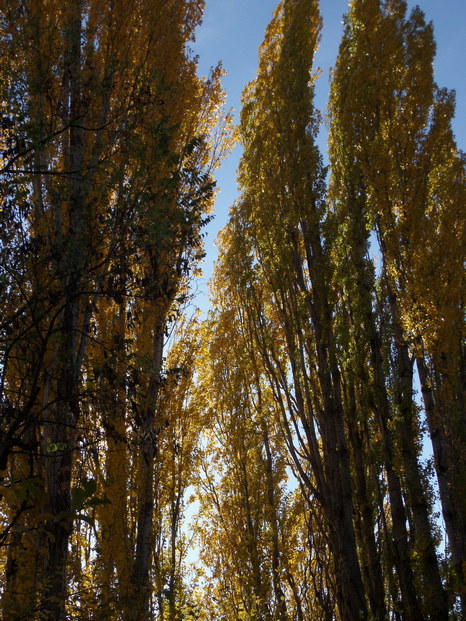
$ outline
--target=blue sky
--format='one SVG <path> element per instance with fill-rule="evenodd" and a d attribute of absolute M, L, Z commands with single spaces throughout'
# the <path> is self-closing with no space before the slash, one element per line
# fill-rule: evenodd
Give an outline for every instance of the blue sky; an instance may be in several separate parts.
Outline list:
<path fill-rule="evenodd" d="M 223 81 L 228 97 L 228 106 L 234 108 L 237 115 L 240 109 L 240 97 L 245 84 L 255 77 L 257 66 L 257 53 L 264 36 L 265 29 L 279 0 L 206 0 L 203 25 L 198 29 L 194 50 L 199 56 L 199 73 L 206 75 L 211 67 L 221 60 L 227 73 Z M 454 129 L 459 147 L 466 151 L 466 0 L 420 0 L 416 3 L 408 0 L 409 9 L 417 3 L 425 13 L 428 21 L 433 21 L 437 50 L 435 73 L 437 85 L 455 89 L 457 93 L 457 108 Z M 215 219 L 207 230 L 206 248 L 207 256 L 203 267 L 205 276 L 198 285 L 199 291 L 196 302 L 204 310 L 207 306 L 206 283 L 211 274 L 216 254 L 214 243 L 217 232 L 227 221 L 228 209 L 237 197 L 236 178 L 235 174 L 241 150 L 237 146 L 217 174 L 217 182 L 220 189 L 215 206 Z M 341 20 L 348 7 L 348 0 L 321 0 L 321 11 L 324 23 L 320 47 L 315 63 L 323 72 L 316 85 L 316 107 L 324 112 L 327 104 L 329 85 L 329 69 L 334 65 L 341 34 Z M 325 149 L 326 135 L 322 131 L 321 148 Z"/>

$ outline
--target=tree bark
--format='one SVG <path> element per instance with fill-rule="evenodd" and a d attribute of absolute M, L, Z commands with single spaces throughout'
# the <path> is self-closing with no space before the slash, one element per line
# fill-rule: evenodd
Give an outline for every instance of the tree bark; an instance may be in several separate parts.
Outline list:
<path fill-rule="evenodd" d="M 157 454 L 158 435 L 161 429 L 160 424 L 156 417 L 157 399 L 160 386 L 163 357 L 164 333 L 163 327 L 155 326 L 153 335 L 152 358 L 153 369 L 148 384 L 142 416 L 141 429 L 139 489 L 136 545 L 134 563 L 131 578 L 133 593 L 127 613 L 127 621 L 136 621 L 149 618 L 149 613 L 151 594 L 150 571 L 153 549 L 154 477 L 154 460 Z"/>
<path fill-rule="evenodd" d="M 463 615 L 466 611 L 466 535 L 465 513 L 460 505 L 461 499 L 461 477 L 457 474 L 461 471 L 462 463 L 452 463 L 452 458 L 456 451 L 450 451 L 446 435 L 449 431 L 444 416 L 435 400 L 432 386 L 434 382 L 424 356 L 416 356 L 416 362 L 432 447 L 442 508 L 442 512 L 448 537 L 448 543 L 457 582 L 456 589 L 460 596 Z M 455 439 L 461 444 L 461 438 Z"/>

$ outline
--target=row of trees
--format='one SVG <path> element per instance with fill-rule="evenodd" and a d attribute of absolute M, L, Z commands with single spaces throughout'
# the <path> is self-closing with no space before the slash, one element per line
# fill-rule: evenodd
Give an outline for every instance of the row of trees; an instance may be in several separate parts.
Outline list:
<path fill-rule="evenodd" d="M 212 284 L 212 310 L 203 322 L 185 318 L 190 280 L 202 255 L 202 226 L 209 220 L 214 194 L 213 172 L 231 143 L 230 118 L 222 111 L 221 68 L 214 69 L 209 79 L 199 79 L 188 45 L 202 16 L 203 0 L 91 0 L 15 2 L 0 2 L 2 101 L 2 211 L 0 285 L 2 294 L 0 455 L 2 611 L 4 619 L 167 621 L 187 619 L 437 621 L 460 618 L 466 609 L 464 346 L 462 342 L 465 162 L 451 134 L 454 95 L 435 86 L 431 67 L 435 51 L 432 29 L 418 8 L 408 18 L 404 0 L 353 0 L 345 20 L 343 38 L 332 77 L 329 110 L 329 172 L 315 144 L 321 118 L 313 105 L 314 60 L 321 24 L 317 0 L 281 0 L 260 47 L 258 76 L 245 88 L 239 133 L 244 150 L 239 169 L 240 196 L 220 237 L 220 256 Z M 188 496 L 195 492 L 199 509 L 191 532 L 182 524 Z M 186 560 L 193 544 L 199 559 L 191 571 Z M 433 458 L 426 463 L 422 450 L 430 438 Z M 441 515 L 434 514 L 437 492 Z"/>
<path fill-rule="evenodd" d="M 203 0 L 137 0 L 6 1 L 0 3 L 1 34 L 2 212 L 0 282 L 2 296 L 1 367 L 2 583 L 3 619 L 146 619 L 153 609 L 152 584 L 156 579 L 160 609 L 173 606 L 172 596 L 160 603 L 168 580 L 172 593 L 178 564 L 174 546 L 179 527 L 181 494 L 189 482 L 189 462 L 196 431 L 183 417 L 184 395 L 191 371 L 189 340 L 183 341 L 177 368 L 166 361 L 163 352 L 172 322 L 186 302 L 188 277 L 202 257 L 201 229 L 208 220 L 214 194 L 212 172 L 224 154 L 229 120 L 222 112 L 221 67 L 216 67 L 208 79 L 200 79 L 188 46 L 202 17 Z"/>
<path fill-rule="evenodd" d="M 244 150 L 239 169 L 240 197 L 220 238 L 221 255 L 213 284 L 214 309 L 208 327 L 211 343 L 205 388 L 210 387 L 215 457 L 221 461 L 218 486 L 211 475 L 207 506 L 216 511 L 217 521 L 206 529 L 209 564 L 213 564 L 213 594 L 223 589 L 229 597 L 218 596 L 213 618 L 238 619 L 450 619 L 465 609 L 465 463 L 463 301 L 465 162 L 452 137 L 453 93 L 437 88 L 431 75 L 435 48 L 431 27 L 417 7 L 409 17 L 403 0 L 356 0 L 351 3 L 331 83 L 329 111 L 329 184 L 315 141 L 320 119 L 313 105 L 313 59 L 319 37 L 320 19 L 316 1 L 281 1 L 261 47 L 257 77 L 244 91 L 240 130 Z M 297 485 L 293 493 L 287 493 L 285 462 L 290 462 Z M 423 460 L 423 446 L 432 441 L 433 467 Z M 434 517 L 434 488 L 438 484 L 442 516 Z M 438 524 L 443 517 L 447 541 L 441 540 Z M 416 376 L 422 394 L 416 395 Z"/>

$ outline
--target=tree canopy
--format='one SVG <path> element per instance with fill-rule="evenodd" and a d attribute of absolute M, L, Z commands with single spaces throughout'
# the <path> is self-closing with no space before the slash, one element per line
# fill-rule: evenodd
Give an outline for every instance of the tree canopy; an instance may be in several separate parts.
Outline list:
<path fill-rule="evenodd" d="M 222 65 L 200 78 L 190 45 L 203 16 L 204 0 L 72 0 L 64 5 L 53 0 L 0 0 L 0 214 L 0 502 L 0 610 L 4 621 L 122 620 L 329 621 L 459 621 L 466 611 L 466 441 L 464 391 L 465 350 L 463 337 L 466 162 L 453 137 L 454 94 L 434 83 L 434 31 L 418 7 L 408 14 L 405 0 L 351 0 L 331 81 L 327 120 L 329 134 L 327 166 L 316 142 L 323 115 L 314 105 L 315 61 L 322 26 L 318 0 L 280 0 L 263 38 L 256 78 L 244 87 L 240 124 L 234 131 L 221 84 Z M 237 139 L 244 148 L 238 170 L 239 195 L 219 236 L 219 257 L 211 283 L 211 308 L 204 318 L 193 312 L 193 286 L 204 255 L 203 228 L 211 219 L 216 189 L 214 172 Z"/>

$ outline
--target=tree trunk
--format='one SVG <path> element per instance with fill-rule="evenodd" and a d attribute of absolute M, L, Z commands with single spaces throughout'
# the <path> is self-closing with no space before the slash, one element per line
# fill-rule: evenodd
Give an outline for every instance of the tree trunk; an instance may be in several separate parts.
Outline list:
<path fill-rule="evenodd" d="M 363 564 L 363 570 L 370 608 L 373 619 L 379 621 L 385 621 L 386 617 L 384 586 L 379 552 L 376 543 L 374 533 L 374 517 L 366 481 L 366 466 L 364 462 L 364 447 L 357 420 L 348 420 L 349 438 L 353 456 L 356 486 L 356 495 L 358 510 L 356 514 L 357 532 L 359 537 L 361 552 L 364 559 Z M 349 395 L 348 404 L 350 412 L 356 412 L 356 400 L 354 392 L 354 385 L 349 385 L 348 390 Z"/>
<path fill-rule="evenodd" d="M 399 428 L 399 438 L 405 478 L 414 527 L 415 547 L 419 556 L 424 584 L 424 590 L 425 614 L 441 621 L 448 621 L 448 601 L 441 580 L 432 532 L 432 526 L 429 519 L 429 510 L 426 494 L 420 473 L 415 438 L 419 435 L 415 419 L 413 397 L 413 367 L 409 354 L 407 346 L 404 342 L 402 331 L 397 318 L 397 311 L 393 292 L 389 291 L 390 302 L 391 306 L 396 353 L 396 361 L 395 394 L 400 417 Z"/>
<path fill-rule="evenodd" d="M 400 479 L 395 468 L 394 440 L 391 425 L 392 418 L 387 390 L 387 381 L 382 358 L 382 341 L 376 326 L 376 319 L 372 304 L 373 278 L 372 267 L 365 255 L 368 242 L 364 219 L 363 206 L 359 198 L 366 195 L 361 187 L 358 192 L 352 183 L 347 183 L 347 189 L 351 211 L 349 243 L 349 252 L 354 273 L 354 283 L 347 295 L 351 307 L 359 310 L 353 313 L 362 320 L 362 334 L 368 345 L 371 366 L 374 378 L 372 388 L 376 422 L 381 432 L 384 466 L 386 472 L 392 522 L 393 558 L 399 581 L 403 614 L 408 621 L 423 621 L 414 583 L 414 576 L 411 566 L 408 537 L 406 526 L 407 520 Z M 384 511 L 382 505 L 379 510 Z"/>
<path fill-rule="evenodd" d="M 149 618 L 149 612 L 151 595 L 150 574 L 150 569 L 154 545 L 153 538 L 154 488 L 154 460 L 157 454 L 157 438 L 161 428 L 156 416 L 157 399 L 160 385 L 160 374 L 162 369 L 164 337 L 164 325 L 155 327 L 153 338 L 152 360 L 153 368 L 148 384 L 146 397 L 142 414 L 141 429 L 140 460 L 140 469 L 138 486 L 139 492 L 138 504 L 137 533 L 135 556 L 131 580 L 133 588 L 133 593 L 127 613 L 127 621 L 136 621 Z"/>
<path fill-rule="evenodd" d="M 457 582 L 456 589 L 459 594 L 462 604 L 463 615 L 466 611 L 466 535 L 465 513 L 460 505 L 462 493 L 460 481 L 461 477 L 455 475 L 462 468 L 461 464 L 451 463 L 456 451 L 449 451 L 447 439 L 450 432 L 448 428 L 439 406 L 435 402 L 432 386 L 434 380 L 431 376 L 427 365 L 423 356 L 417 356 L 416 361 L 429 431 L 433 449 L 434 463 L 436 471 L 444 520 L 448 538 L 448 542 Z M 461 438 L 457 438 L 457 442 L 461 442 Z"/>
<path fill-rule="evenodd" d="M 281 579 L 280 575 L 282 570 L 280 557 L 279 530 L 278 516 L 276 502 L 276 492 L 274 482 L 273 462 L 269 439 L 269 434 L 266 421 L 262 420 L 262 428 L 263 438 L 266 455 L 266 474 L 268 509 L 272 540 L 272 581 L 274 594 L 276 602 L 276 619 L 280 621 L 287 621 L 288 618 L 285 595 L 281 586 Z"/>
<path fill-rule="evenodd" d="M 312 301 L 308 291 L 307 297 L 310 315 L 314 328 L 319 380 L 323 404 L 323 418 L 320 422 L 325 460 L 325 466 L 330 492 L 330 502 L 324 507 L 330 527 L 330 540 L 334 552 L 338 586 L 337 593 L 338 606 L 343 621 L 351 621 L 355 619 L 367 620 L 367 610 L 364 589 L 357 552 L 353 521 L 353 499 L 348 448 L 345 433 L 341 388 L 340 370 L 337 362 L 328 291 L 328 286 L 325 280 L 328 269 L 324 258 L 318 226 L 311 230 L 309 220 L 301 221 L 307 266 L 312 284 Z"/>
<path fill-rule="evenodd" d="M 81 95 L 81 0 L 72 0 L 68 8 L 67 52 L 65 58 L 65 89 L 69 94 L 69 161 L 65 163 L 65 168 L 69 173 L 69 227 L 67 243 L 57 271 L 61 276 L 64 306 L 58 367 L 60 375 L 58 379 L 56 409 L 53 423 L 47 424 L 45 434 L 48 442 L 46 462 L 46 476 L 49 499 L 49 510 L 56 517 L 47 524 L 45 533 L 48 551 L 44 569 L 44 594 L 42 604 L 47 620 L 64 621 L 66 596 L 66 567 L 69 537 L 72 529 L 72 521 L 70 493 L 71 488 L 72 458 L 75 442 L 74 432 L 79 418 L 78 388 L 80 370 L 77 366 L 78 358 L 78 332 L 80 297 L 80 285 L 85 259 L 85 199 L 83 189 L 83 152 L 82 129 L 71 124 L 81 115 Z"/>

